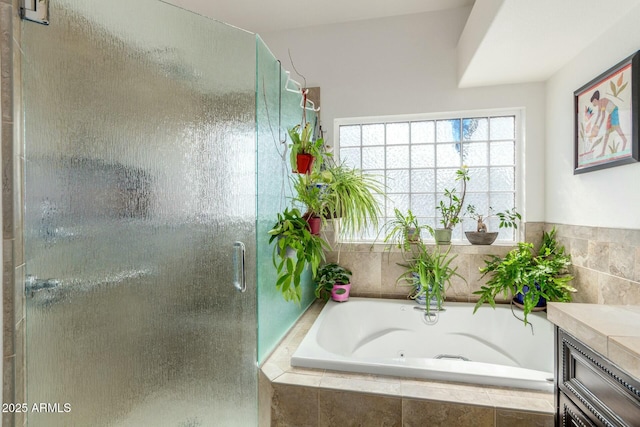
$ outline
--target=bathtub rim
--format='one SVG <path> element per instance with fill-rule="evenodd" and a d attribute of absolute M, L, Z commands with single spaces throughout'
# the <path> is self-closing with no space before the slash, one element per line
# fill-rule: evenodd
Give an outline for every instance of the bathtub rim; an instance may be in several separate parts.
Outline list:
<path fill-rule="evenodd" d="M 554 374 L 552 365 L 550 371 L 541 371 L 532 369 L 477 362 L 466 362 L 444 359 L 438 360 L 428 359 L 422 363 L 429 366 L 427 370 L 417 366 L 409 361 L 391 361 L 387 359 L 376 359 L 354 362 L 348 357 L 334 353 L 318 345 L 314 335 L 318 333 L 320 324 L 324 317 L 330 315 L 330 309 L 341 304 L 329 301 L 322 309 L 307 332 L 291 355 L 291 367 L 298 368 L 322 369 L 347 373 L 402 377 L 415 379 L 466 384 L 477 384 L 483 386 L 495 386 L 516 389 L 550 392 L 554 391 Z M 388 299 L 357 297 L 353 300 L 365 302 L 394 302 L 392 304 L 414 306 L 411 302 L 396 299 Z M 471 309 L 472 303 L 457 302 L 449 303 L 450 307 L 462 307 Z M 312 349 L 304 348 L 302 352 L 298 349 L 304 341 L 308 341 Z M 541 317 L 547 322 L 546 317 L 539 313 L 535 313 L 535 317 Z M 508 306 L 504 304 L 498 308 L 504 309 Z M 376 373 L 367 372 L 372 369 L 377 370 Z M 497 368 L 501 375 L 495 374 Z M 480 309 L 492 309 L 487 306 Z M 450 378 L 453 371 L 454 379 Z M 319 363 L 318 358 L 324 359 Z M 513 379 L 516 374 L 518 379 Z M 518 385 L 513 385 L 516 380 Z"/>

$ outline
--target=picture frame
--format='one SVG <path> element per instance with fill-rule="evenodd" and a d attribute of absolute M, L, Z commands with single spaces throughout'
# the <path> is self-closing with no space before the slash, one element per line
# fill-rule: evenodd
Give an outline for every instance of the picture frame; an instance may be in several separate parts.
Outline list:
<path fill-rule="evenodd" d="M 574 150 L 574 175 L 631 163 L 639 162 L 639 124 L 640 108 L 638 104 L 640 100 L 640 50 L 633 54 L 587 83 L 574 92 L 575 145 Z"/>

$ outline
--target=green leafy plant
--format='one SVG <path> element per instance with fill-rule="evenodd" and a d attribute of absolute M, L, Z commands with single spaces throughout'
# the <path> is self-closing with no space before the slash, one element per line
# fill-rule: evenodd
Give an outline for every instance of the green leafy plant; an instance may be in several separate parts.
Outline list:
<path fill-rule="evenodd" d="M 410 298 L 415 299 L 423 295 L 426 297 L 426 302 L 425 311 L 429 314 L 433 308 L 432 303 L 435 300 L 435 309 L 440 310 L 446 297 L 446 289 L 451 286 L 452 280 L 455 276 L 466 282 L 466 280 L 457 272 L 458 266 L 453 267 L 451 264 L 458 254 L 451 254 L 451 245 L 443 252 L 438 245 L 431 251 L 421 242 L 416 243 L 416 249 L 412 252 L 413 256 L 407 264 L 399 264 L 406 267 L 406 271 L 398 278 L 398 283 L 402 283 L 413 286 L 413 289 L 409 295 Z"/>
<path fill-rule="evenodd" d="M 433 235 L 433 229 L 427 225 L 420 225 L 417 219 L 410 209 L 404 215 L 399 209 L 394 208 L 394 218 L 388 221 L 382 230 L 386 232 L 383 242 L 387 245 L 387 249 L 391 249 L 391 247 L 396 247 L 400 249 L 404 252 L 410 252 L 412 248 L 412 244 L 415 243 L 421 239 L 421 229 Z"/>
<path fill-rule="evenodd" d="M 324 195 L 325 208 L 325 216 L 332 218 L 340 218 L 340 234 L 345 237 L 354 237 L 360 231 L 369 227 L 378 228 L 378 222 L 381 211 L 378 199 L 384 197 L 383 187 L 374 175 L 367 174 L 358 169 L 349 167 L 343 164 L 329 164 L 328 161 L 326 166 L 317 179 L 327 185 Z"/>
<path fill-rule="evenodd" d="M 312 277 L 316 276 L 318 268 L 325 258 L 324 250 L 329 250 L 328 244 L 320 237 L 311 234 L 307 222 L 300 213 L 298 209 L 287 209 L 283 212 L 278 214 L 277 222 L 268 233 L 271 235 L 269 243 L 276 242 L 273 249 L 272 259 L 277 271 L 278 278 L 276 282 L 276 287 L 282 294 L 285 300 L 299 303 L 302 297 L 301 280 L 302 273 L 307 265 L 311 267 Z"/>
<path fill-rule="evenodd" d="M 493 208 L 489 206 L 489 213 L 485 215 L 477 213 L 474 205 L 468 205 L 467 210 L 467 215 L 472 218 L 478 221 L 478 228 L 482 228 L 480 224 L 485 224 L 484 221 L 488 218 L 495 215 L 499 220 L 499 228 L 512 228 L 517 229 L 519 223 L 521 219 L 521 214 L 514 208 L 499 212 L 493 214 Z"/>
<path fill-rule="evenodd" d="M 334 284 L 349 284 L 352 273 L 350 270 L 336 263 L 328 263 L 320 267 L 317 272 L 315 294 L 317 298 L 321 298 L 325 300 L 328 300 L 331 294 Z"/>
<path fill-rule="evenodd" d="M 485 261 L 485 267 L 479 269 L 483 276 L 490 275 L 487 283 L 474 293 L 480 297 L 474 309 L 474 313 L 486 302 L 495 308 L 495 298 L 500 294 L 506 299 L 518 294 L 524 294 L 523 301 L 524 323 L 527 324 L 527 317 L 537 304 L 540 298 L 550 301 L 556 301 L 567 302 L 571 300 L 571 293 L 577 290 L 568 284 L 574 278 L 568 272 L 571 262 L 570 255 L 565 254 L 565 248 L 558 243 L 555 237 L 556 231 L 554 227 L 550 232 L 544 232 L 541 247 L 536 255 L 533 244 L 525 242 L 518 243 L 518 247 L 512 250 L 503 258 L 494 255 Z"/>
<path fill-rule="evenodd" d="M 441 216 L 440 222 L 445 229 L 451 229 L 461 221 L 461 217 L 460 217 L 464 204 L 466 193 L 467 183 L 470 179 L 468 167 L 464 166 L 456 171 L 456 176 L 455 181 L 461 183 L 461 191 L 459 197 L 455 188 L 451 189 L 445 189 L 444 194 L 445 200 L 441 200 L 436 209 L 440 210 Z"/>
<path fill-rule="evenodd" d="M 293 170 L 297 170 L 297 154 L 309 154 L 315 158 L 314 168 L 319 168 L 321 165 L 323 157 L 324 145 L 324 141 L 321 137 L 313 141 L 313 129 L 310 123 L 306 122 L 301 130 L 301 125 L 297 125 L 287 131 L 292 142 L 290 145 L 290 162 Z"/>
<path fill-rule="evenodd" d="M 520 213 L 516 211 L 515 207 L 501 212 L 497 212 L 496 215 L 499 219 L 499 228 L 513 228 L 517 230 L 518 224 L 522 217 Z"/>
<path fill-rule="evenodd" d="M 309 175 L 303 174 L 296 175 L 292 178 L 294 181 L 294 189 L 296 193 L 294 200 L 301 203 L 306 207 L 306 211 L 303 217 L 314 216 L 322 217 L 326 208 L 327 203 L 326 186 L 322 181 L 318 179 L 318 174 Z"/>

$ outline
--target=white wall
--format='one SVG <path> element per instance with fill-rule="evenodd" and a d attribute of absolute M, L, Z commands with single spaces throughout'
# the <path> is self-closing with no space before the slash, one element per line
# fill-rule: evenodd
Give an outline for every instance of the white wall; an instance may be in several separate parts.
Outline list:
<path fill-rule="evenodd" d="M 574 159 L 574 139 L 573 92 L 640 48 L 640 6 L 633 9 L 615 26 L 571 61 L 548 80 L 546 91 L 546 122 L 545 191 L 545 221 L 565 224 L 633 229 L 640 229 L 640 192 L 637 187 L 640 182 L 640 167 L 638 163 L 573 175 Z"/>
<path fill-rule="evenodd" d="M 469 7 L 444 11 L 307 28 L 260 35 L 295 80 L 302 81 L 295 73 L 289 59 L 289 49 L 296 69 L 306 77 L 308 87 L 321 86 L 322 125 L 331 145 L 333 133 L 333 122 L 336 118 L 457 111 L 498 108 L 524 108 L 526 112 L 526 126 L 525 203 L 518 208 L 524 212 L 527 221 L 544 221 L 544 84 L 540 83 L 461 89 L 457 88 L 457 43 L 470 11 Z"/>

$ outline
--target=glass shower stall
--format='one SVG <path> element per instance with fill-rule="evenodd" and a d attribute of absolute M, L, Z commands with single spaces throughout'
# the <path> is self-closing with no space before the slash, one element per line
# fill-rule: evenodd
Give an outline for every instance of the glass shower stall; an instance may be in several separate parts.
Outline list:
<path fill-rule="evenodd" d="M 309 285 L 301 305 L 286 303 L 276 291 L 267 231 L 290 198 L 285 130 L 301 121 L 300 95 L 286 90 L 287 76 L 259 36 L 180 9 L 157 0 L 51 0 L 50 26 L 22 21 L 22 104 L 24 120 L 24 163 L 25 351 L 26 417 L 28 426 L 253 426 L 258 424 L 258 366 L 314 298 Z"/>

